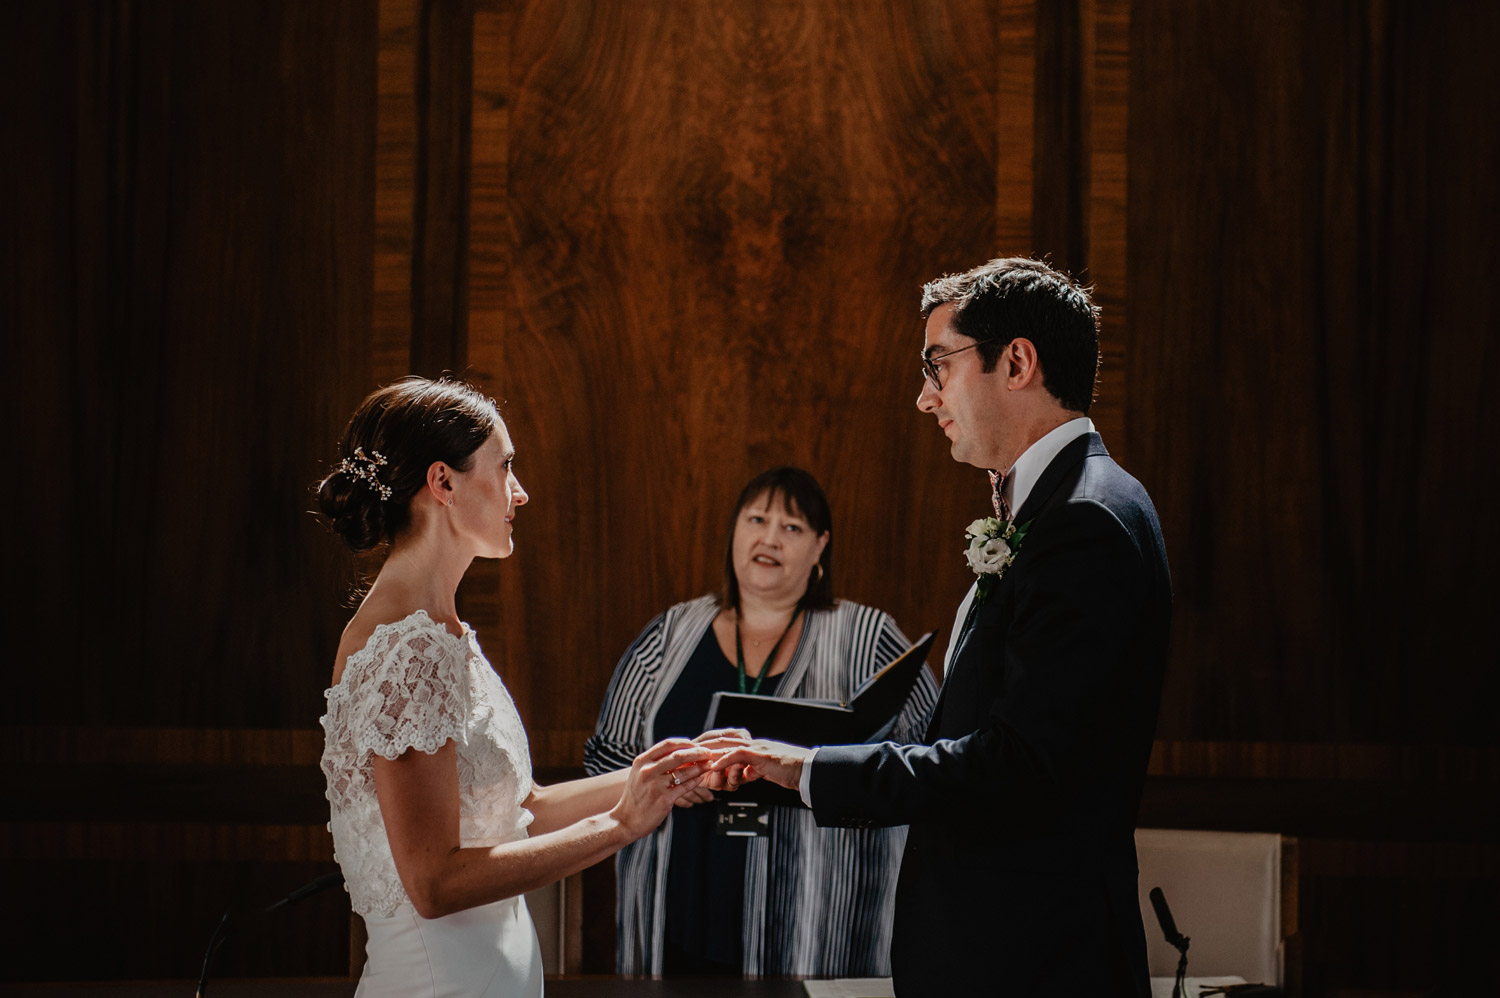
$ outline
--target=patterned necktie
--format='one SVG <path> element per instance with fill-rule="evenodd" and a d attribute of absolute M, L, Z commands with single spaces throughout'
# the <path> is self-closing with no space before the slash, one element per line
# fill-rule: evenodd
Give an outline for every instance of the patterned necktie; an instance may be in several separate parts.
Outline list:
<path fill-rule="evenodd" d="M 988 473 L 992 487 L 992 504 L 996 517 L 1009 523 L 1010 519 L 1010 510 L 1003 493 L 1005 475 L 991 469 Z M 979 602 L 976 598 L 970 604 L 963 623 L 959 631 L 960 635 L 966 634 L 975 619 L 979 606 Z"/>
<path fill-rule="evenodd" d="M 991 470 L 988 473 L 992 486 L 992 504 L 996 517 L 1007 522 L 1011 522 L 1011 513 L 1003 492 L 1005 480 L 1005 475 L 997 471 Z"/>

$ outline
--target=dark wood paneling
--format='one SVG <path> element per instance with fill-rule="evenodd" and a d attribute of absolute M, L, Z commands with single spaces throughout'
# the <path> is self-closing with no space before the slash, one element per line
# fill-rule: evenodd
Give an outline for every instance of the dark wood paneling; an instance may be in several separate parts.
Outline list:
<path fill-rule="evenodd" d="M 348 972 L 348 899 L 342 890 L 326 890 L 297 905 L 262 915 L 259 910 L 301 885 L 337 868 L 330 862 L 185 861 L 173 856 L 152 859 L 112 856 L 104 861 L 7 859 L 0 862 L 8 893 L 26 912 L 9 929 L 8 957 L 3 979 L 8 982 L 32 980 L 197 979 L 206 945 L 226 908 L 233 908 L 240 925 L 214 962 L 214 976 L 332 976 Z"/>
<path fill-rule="evenodd" d="M 17 664 L 0 720 L 80 724 L 306 726 L 314 717 L 336 639 L 341 568 L 308 510 L 308 488 L 368 377 L 373 121 L 373 21 L 360 4 L 261 6 L 32 5 L 33 26 L 12 41 L 18 75 L 32 84 L 6 144 L 15 178 L 7 221 L 20 252 L 6 274 L 11 313 L 8 363 L 21 372 L 3 401 L 8 453 L 47 482 L 44 493 L 5 490 L 5 518 L 17 524 L 10 566 L 17 585 L 6 603 L 9 660 Z"/>
<path fill-rule="evenodd" d="M 462 368 L 466 349 L 468 276 L 470 104 L 472 93 L 473 9 L 471 0 L 380 0 L 379 104 L 377 178 L 377 221 L 375 338 L 383 364 L 376 374 L 381 384 L 410 372 L 430 377 Z"/>
<path fill-rule="evenodd" d="M 343 890 L 330 890 L 276 914 L 258 915 L 259 909 L 334 867 L 322 776 L 317 767 L 322 742 L 320 730 L 180 729 L 29 727 L 0 729 L 0 752 L 13 763 L 0 807 L 0 876 L 28 911 L 2 978 L 11 980 L 195 977 L 209 936 L 226 908 L 242 920 L 234 942 L 215 962 L 218 975 L 337 974 L 348 968 L 349 901 Z"/>
<path fill-rule="evenodd" d="M 1500 535 L 1496 519 L 1470 500 L 1500 489 L 1490 430 L 1500 412 L 1491 390 L 1500 299 L 1487 273 L 1500 207 L 1489 173 L 1500 151 L 1494 129 L 1472 127 L 1500 114 L 1500 93 L 1481 80 L 1500 32 L 1495 6 L 1468 4 L 1283 7 L 1136 3 L 1133 13 L 1130 176 L 1130 449 L 1161 507 L 1178 596 L 1173 661 L 1163 713 L 1163 736 L 1300 740 L 1495 743 L 1490 707 L 1499 691 L 1488 621 Z"/>
<path fill-rule="evenodd" d="M 1476 497 L 1496 492 L 1500 477 L 1490 456 L 1498 297 L 1488 276 L 1500 206 L 1491 178 L 1500 138 L 1473 123 L 1496 119 L 1500 98 L 1485 78 L 1500 32 L 1494 5 L 1190 5 L 1133 2 L 1130 40 L 1128 453 L 1161 507 L 1177 593 L 1174 645 L 1159 734 L 1166 739 L 1245 740 L 1234 749 L 1168 749 L 1143 803 L 1143 820 L 1298 834 L 1303 864 L 1301 927 L 1308 993 L 1385 989 L 1425 992 L 1473 979 L 1494 934 L 1500 821 L 1496 811 L 1495 656 L 1487 622 L 1500 534 Z"/>
<path fill-rule="evenodd" d="M 909 632 L 947 626 L 967 580 L 955 538 L 987 497 L 983 476 L 955 465 L 914 401 L 920 282 L 998 253 L 1043 252 L 1092 281 L 1105 308 L 1098 425 L 1160 505 L 1178 592 L 1173 660 L 1142 821 L 1190 827 L 1271 830 L 1299 836 L 1301 926 L 1308 993 L 1428 989 L 1474 969 L 1497 908 L 1495 662 L 1484 627 L 1500 539 L 1481 501 L 1500 484 L 1489 459 L 1497 295 L 1486 271 L 1500 226 L 1492 57 L 1500 32 L 1493 4 L 1196 5 L 1116 0 L 845 4 L 593 3 L 409 0 L 311 5 L 32 4 L 8 13 L 0 53 L 7 105 L 4 169 L 6 444 L 23 481 L 3 499 L 13 530 L 4 745 L 21 766 L 2 789 L 0 874 L 38 906 L 10 977 L 189 976 L 222 907 L 260 903 L 329 868 L 314 725 L 353 573 L 303 510 L 347 414 L 373 383 L 465 365 L 504 404 L 534 503 L 520 514 L 514 559 L 474 566 L 461 601 L 526 714 L 539 766 L 574 766 L 616 656 L 664 605 L 716 586 L 726 508 L 744 478 L 775 462 L 804 463 L 834 500 L 839 592 L 893 611 Z M 229 973 L 338 973 L 347 963 L 346 898 L 332 891 L 225 957 Z M 81 923 L 80 908 L 116 930 L 87 949 L 42 927 Z M 585 923 L 591 968 L 608 967 L 608 915 Z M 585 876 L 607 914 L 605 867 Z"/>
<path fill-rule="evenodd" d="M 728 507 L 743 481 L 772 463 L 800 463 L 822 479 L 834 503 L 836 568 L 840 594 L 890 609 L 911 632 L 946 626 L 967 581 L 958 569 L 937 580 L 913 567 L 946 550 L 959 567 L 961 528 L 986 501 L 984 476 L 952 464 L 936 432 L 915 409 L 920 283 L 994 253 L 999 148 L 1027 148 L 1031 136 L 1002 130 L 997 112 L 1001 20 L 994 3 L 887 6 L 664 4 L 482 6 L 476 18 L 473 232 L 469 366 L 506 405 L 531 503 L 517 519 L 517 554 L 498 571 L 494 621 L 476 622 L 526 715 L 538 759 L 574 765 L 614 662 L 640 627 L 667 604 L 717 587 Z M 1028 200 L 1003 207 L 1012 218 L 1030 213 Z"/>
<path fill-rule="evenodd" d="M 295 735 L 264 741 L 265 755 L 242 755 L 243 729 L 307 729 L 315 726 L 342 618 L 348 570 L 311 516 L 309 493 L 353 404 L 369 389 L 374 184 L 375 12 L 367 3 L 150 4 L 82 2 L 30 4 L 6 12 L 0 60 L 7 74 L 4 146 L 5 356 L 9 388 L 0 402 L 6 452 L 38 489 L 5 489 L 3 512 L 12 529 L 4 610 L 7 686 L 0 721 L 8 748 L 0 854 L 9 900 L 26 915 L 11 932 L 3 979 L 193 976 L 220 911 L 257 906 L 331 868 L 320 783 Z M 259 929 L 251 927 L 221 965 L 226 973 L 338 973 L 347 967 L 347 897 L 332 891 Z"/>
<path fill-rule="evenodd" d="M 1092 0 L 1038 4 L 1036 22 L 1036 95 L 1035 160 L 1036 166 L 1032 194 L 1033 240 L 1028 252 L 1047 253 L 1053 265 L 1073 273 L 1087 268 L 1089 227 L 1090 122 L 1093 115 L 1092 73 L 1093 36 L 1088 23 L 1093 6 Z"/>

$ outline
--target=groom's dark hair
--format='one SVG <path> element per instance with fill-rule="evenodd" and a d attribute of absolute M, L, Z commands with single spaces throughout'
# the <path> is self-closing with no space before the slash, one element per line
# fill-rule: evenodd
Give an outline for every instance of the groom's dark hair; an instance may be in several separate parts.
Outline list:
<path fill-rule="evenodd" d="M 1098 307 L 1090 301 L 1088 289 L 1043 262 L 1025 258 L 994 259 L 962 274 L 947 275 L 926 284 L 922 290 L 921 314 L 926 319 L 939 305 L 955 303 L 954 324 L 959 333 L 983 343 L 978 348 L 985 372 L 993 371 L 1003 349 L 1014 338 L 1025 338 L 1034 343 L 1046 390 L 1067 410 L 1087 414 L 1093 400 L 1099 365 Z"/>

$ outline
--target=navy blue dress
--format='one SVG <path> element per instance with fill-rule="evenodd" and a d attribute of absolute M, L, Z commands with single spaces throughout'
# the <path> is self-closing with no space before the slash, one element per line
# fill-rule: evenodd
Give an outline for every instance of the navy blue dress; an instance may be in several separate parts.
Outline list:
<path fill-rule="evenodd" d="M 666 974 L 724 974 L 741 977 L 746 838 L 716 835 L 717 805 L 711 803 L 675 810 L 667 878 L 664 970 Z M 738 668 L 724 656 L 712 628 L 708 629 L 659 709 L 654 724 L 654 737 L 693 737 L 702 733 L 714 692 L 739 692 Z M 766 676 L 758 692 L 763 695 L 774 695 L 782 676 Z"/>

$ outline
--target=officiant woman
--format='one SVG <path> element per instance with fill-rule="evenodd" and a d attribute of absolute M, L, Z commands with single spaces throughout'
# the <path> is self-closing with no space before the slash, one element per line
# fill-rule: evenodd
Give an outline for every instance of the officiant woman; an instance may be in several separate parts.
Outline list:
<path fill-rule="evenodd" d="M 729 523 L 722 591 L 672 606 L 649 623 L 619 661 L 584 756 L 589 774 L 617 769 L 663 736 L 701 734 L 714 692 L 731 691 L 773 696 L 843 700 L 910 645 L 888 613 L 834 597 L 831 509 L 819 483 L 801 468 L 777 467 L 757 476 L 742 490 Z M 735 797 L 721 794 L 717 804 L 675 810 L 657 831 L 623 850 L 617 857 L 617 970 L 631 975 L 887 976 L 894 890 L 906 829 L 818 829 L 806 807 L 762 803 L 765 835 L 750 838 L 715 835 L 719 810 Z M 920 739 L 936 699 L 935 682 L 924 667 L 890 735 L 900 742 Z"/>

